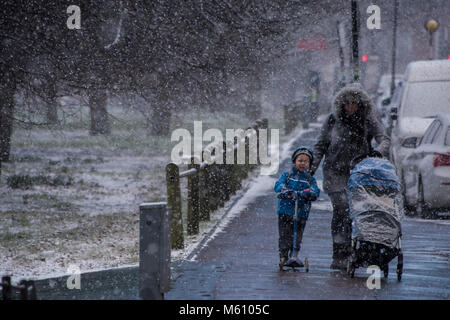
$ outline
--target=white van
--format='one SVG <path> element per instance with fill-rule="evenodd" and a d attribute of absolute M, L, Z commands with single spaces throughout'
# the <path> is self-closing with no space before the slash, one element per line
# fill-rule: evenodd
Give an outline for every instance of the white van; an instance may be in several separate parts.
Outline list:
<path fill-rule="evenodd" d="M 430 60 L 428 61 L 417 61 L 409 63 L 406 69 L 405 75 L 403 92 L 398 110 L 390 110 L 395 113 L 391 116 L 398 121 L 392 131 L 391 152 L 391 158 L 396 166 L 401 179 L 403 179 L 403 171 L 401 164 L 404 158 L 415 148 L 417 143 L 438 113 L 450 113 L 450 60 Z"/>

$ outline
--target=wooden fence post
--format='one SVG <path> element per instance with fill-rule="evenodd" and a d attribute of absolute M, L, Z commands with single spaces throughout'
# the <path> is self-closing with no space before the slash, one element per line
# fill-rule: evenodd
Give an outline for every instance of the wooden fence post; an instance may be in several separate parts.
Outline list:
<path fill-rule="evenodd" d="M 267 129 L 268 131 L 269 123 L 268 125 L 268 120 L 267 118 L 263 118 L 261 122 L 262 129 Z"/>
<path fill-rule="evenodd" d="M 200 170 L 199 175 L 199 185 L 200 217 L 200 221 L 210 221 L 210 187 L 208 171 L 210 169 L 209 165 Z M 204 161 L 202 152 L 202 162 Z"/>
<path fill-rule="evenodd" d="M 209 194 L 209 190 L 208 175 L 207 170 L 209 170 L 210 169 L 206 167 L 200 171 L 199 176 L 200 185 L 199 190 L 199 202 L 200 200 L 199 209 L 200 221 L 209 221 L 210 219 L 210 211 Z"/>
<path fill-rule="evenodd" d="M 207 176 L 209 188 L 209 196 L 210 210 L 213 211 L 217 209 L 218 207 L 218 198 L 219 198 L 217 190 L 217 184 L 218 182 L 216 174 L 217 170 L 217 164 L 213 164 L 209 165 L 209 167 L 207 171 Z"/>
<path fill-rule="evenodd" d="M 169 163 L 166 167 L 166 176 L 167 196 L 168 206 L 170 213 L 171 237 L 171 245 L 172 249 L 184 249 L 183 227 L 181 205 L 181 193 L 180 186 L 179 167 L 173 163 Z"/>
<path fill-rule="evenodd" d="M 227 144 L 224 140 L 222 143 L 223 147 L 223 156 L 224 162 L 222 166 L 222 179 L 223 197 L 223 201 L 224 203 L 230 199 L 231 189 L 230 183 L 231 173 L 230 168 L 231 170 L 231 165 L 227 164 L 227 157 L 226 153 L 227 149 Z"/>
<path fill-rule="evenodd" d="M 238 163 L 238 148 L 239 140 L 237 136 L 236 138 L 235 136 L 233 145 L 237 147 L 236 148 L 234 154 L 234 162 L 231 169 L 232 175 L 232 179 L 231 190 L 232 194 L 235 194 L 237 190 L 241 189 L 241 170 L 243 165 L 239 164 Z"/>
<path fill-rule="evenodd" d="M 285 134 L 289 134 L 292 130 L 291 124 L 292 120 L 292 115 L 290 112 L 290 107 L 289 105 L 285 105 L 283 106 L 284 124 L 284 132 Z"/>
<path fill-rule="evenodd" d="M 259 119 L 258 118 L 255 122 L 256 126 L 257 136 L 257 165 L 259 165 L 261 164 L 260 159 L 259 152 L 260 154 L 260 138 L 261 120 Z"/>
<path fill-rule="evenodd" d="M 249 163 L 250 157 L 250 139 L 246 134 L 245 139 L 245 160 L 244 173 L 245 171 L 244 179 L 247 178 L 251 169 L 251 167 Z M 246 129 L 246 131 L 253 128 L 250 127 Z"/>
<path fill-rule="evenodd" d="M 34 281 L 30 280 L 22 280 L 19 282 L 20 290 L 20 299 L 23 300 L 36 300 L 36 291 L 34 283 Z"/>
<path fill-rule="evenodd" d="M 225 150 L 223 150 L 222 151 L 223 162 L 224 163 L 220 164 L 215 163 L 214 168 L 213 176 L 214 178 L 214 185 L 215 197 L 217 201 L 217 208 L 219 207 L 223 207 L 224 205 L 225 199 L 224 178 L 224 172 L 225 160 L 224 154 Z M 218 145 L 219 148 L 219 146 L 223 149 L 223 145 Z M 214 152 L 216 156 L 216 148 Z"/>
<path fill-rule="evenodd" d="M 257 123 L 255 123 L 252 127 L 256 132 L 256 164 L 252 164 L 250 167 L 250 170 L 254 170 L 259 164 L 259 132 Z"/>
<path fill-rule="evenodd" d="M 199 176 L 200 164 L 194 164 L 194 157 L 192 157 L 191 162 L 188 166 L 188 169 L 196 169 L 198 173 L 191 175 L 188 176 L 188 195 L 187 218 L 187 231 L 188 235 L 195 235 L 199 233 Z"/>

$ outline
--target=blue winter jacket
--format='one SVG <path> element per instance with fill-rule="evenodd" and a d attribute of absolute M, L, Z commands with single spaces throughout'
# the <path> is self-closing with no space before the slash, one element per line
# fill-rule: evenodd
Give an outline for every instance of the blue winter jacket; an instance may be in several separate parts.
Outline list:
<path fill-rule="evenodd" d="M 298 211 L 298 217 L 301 218 L 308 219 L 312 201 L 316 200 L 320 196 L 320 191 L 317 185 L 315 178 L 304 172 L 300 172 L 294 165 L 290 172 L 284 172 L 275 184 L 274 190 L 277 194 L 278 200 L 277 214 L 286 214 L 292 216 L 294 215 L 295 205 L 295 199 L 291 199 L 281 198 L 281 192 L 284 189 L 288 189 L 293 190 L 299 194 Z M 316 195 L 307 200 L 305 200 L 300 193 L 306 189 L 310 190 Z"/>

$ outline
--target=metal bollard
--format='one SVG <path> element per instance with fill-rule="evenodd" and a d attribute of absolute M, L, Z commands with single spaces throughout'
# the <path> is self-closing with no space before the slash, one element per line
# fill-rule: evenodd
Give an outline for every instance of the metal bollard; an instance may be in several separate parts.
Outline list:
<path fill-rule="evenodd" d="M 166 202 L 159 202 L 157 203 L 144 203 L 140 205 L 139 253 L 139 295 L 141 299 L 148 300 L 160 300 L 164 299 L 164 292 L 169 291 L 170 267 L 170 248 L 169 213 Z"/>

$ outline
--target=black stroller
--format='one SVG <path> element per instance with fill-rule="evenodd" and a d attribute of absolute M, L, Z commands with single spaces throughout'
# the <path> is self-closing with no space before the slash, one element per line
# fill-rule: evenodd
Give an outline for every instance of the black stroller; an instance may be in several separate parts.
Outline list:
<path fill-rule="evenodd" d="M 352 221 L 352 229 L 351 252 L 346 270 L 353 279 L 356 268 L 377 265 L 383 272 L 385 277 L 388 277 L 389 269 L 389 262 L 396 257 L 398 258 L 397 269 L 397 280 L 401 280 L 403 269 L 403 256 L 401 248 L 401 221 L 403 217 L 403 211 L 401 191 L 402 187 L 393 164 L 385 159 L 371 157 L 362 159 L 351 171 L 347 186 L 347 192 L 349 201 L 350 217 Z"/>

